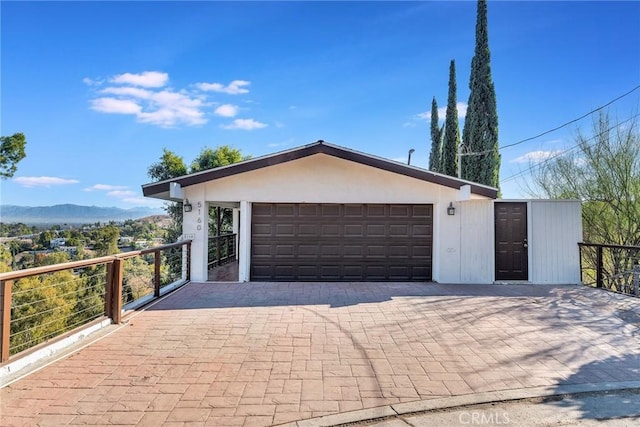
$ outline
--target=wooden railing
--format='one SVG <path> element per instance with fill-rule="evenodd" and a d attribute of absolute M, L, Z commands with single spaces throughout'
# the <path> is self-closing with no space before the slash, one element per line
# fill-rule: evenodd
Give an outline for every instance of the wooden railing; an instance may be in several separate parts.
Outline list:
<path fill-rule="evenodd" d="M 236 252 L 236 234 L 226 234 L 221 236 L 209 237 L 208 242 L 208 269 L 213 268 L 235 261 L 237 257 Z"/>
<path fill-rule="evenodd" d="M 581 279 L 582 283 L 586 285 L 610 290 L 631 295 L 640 296 L 640 246 L 630 246 L 606 244 L 579 243 Z"/>
<path fill-rule="evenodd" d="M 20 270 L 0 274 L 0 362 L 4 363 L 17 355 L 101 319 L 110 318 L 113 323 L 121 323 L 124 307 L 133 302 L 161 296 L 163 288 L 171 284 L 179 285 L 190 280 L 191 241 L 182 241 L 175 243 L 116 255 Z"/>

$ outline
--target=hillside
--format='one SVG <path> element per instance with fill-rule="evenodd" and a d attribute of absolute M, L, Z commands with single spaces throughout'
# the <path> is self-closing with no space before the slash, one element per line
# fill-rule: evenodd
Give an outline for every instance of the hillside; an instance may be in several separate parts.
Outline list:
<path fill-rule="evenodd" d="M 18 222 L 26 224 L 80 224 L 100 222 L 119 221 L 123 221 L 129 219 L 136 219 L 156 215 L 164 215 L 164 210 L 157 208 L 138 207 L 130 209 L 125 209 L 114 207 L 83 206 L 70 204 L 60 204 L 62 205 L 32 207 L 26 206 L 4 205 L 0 205 L 0 222 L 7 223 L 14 223 Z"/>

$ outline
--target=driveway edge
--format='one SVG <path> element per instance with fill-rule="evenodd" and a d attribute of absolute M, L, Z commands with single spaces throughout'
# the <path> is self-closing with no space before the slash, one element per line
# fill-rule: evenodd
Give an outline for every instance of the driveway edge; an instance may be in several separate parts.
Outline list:
<path fill-rule="evenodd" d="M 614 391 L 640 390 L 640 381 L 626 381 L 622 382 L 610 382 L 537 387 L 471 394 L 442 398 L 428 399 L 419 401 L 388 405 L 372 408 L 330 415 L 287 423 L 278 426 L 282 427 L 328 427 L 394 417 L 403 415 L 429 412 L 491 403 L 515 401 L 579 394 L 602 393 Z"/>

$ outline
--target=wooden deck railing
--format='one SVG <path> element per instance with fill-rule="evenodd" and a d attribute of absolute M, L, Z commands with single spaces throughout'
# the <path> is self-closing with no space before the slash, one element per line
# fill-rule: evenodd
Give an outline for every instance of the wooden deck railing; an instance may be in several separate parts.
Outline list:
<path fill-rule="evenodd" d="M 640 296 L 640 246 L 631 246 L 607 244 L 579 243 L 580 253 L 580 259 L 581 281 L 586 285 L 610 290 L 631 295 Z"/>
<path fill-rule="evenodd" d="M 113 323 L 121 323 L 124 305 L 143 298 L 159 297 L 162 293 L 162 288 L 170 284 L 179 284 L 190 280 L 191 241 L 189 240 L 133 252 L 9 272 L 0 274 L 0 362 L 4 363 L 14 356 L 103 318 L 110 318 Z"/>

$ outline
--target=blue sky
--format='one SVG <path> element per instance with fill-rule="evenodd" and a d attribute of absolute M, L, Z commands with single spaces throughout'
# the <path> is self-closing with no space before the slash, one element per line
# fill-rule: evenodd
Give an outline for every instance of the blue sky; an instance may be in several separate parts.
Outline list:
<path fill-rule="evenodd" d="M 26 133 L 27 154 L 13 179 L 1 181 L 1 204 L 34 205 L 69 203 L 127 208 L 162 203 L 141 197 L 140 185 L 149 182 L 146 169 L 159 158 L 166 147 L 191 162 L 203 148 L 227 144 L 255 157 L 321 140 L 380 156 L 405 161 L 409 149 L 415 149 L 411 164 L 426 167 L 430 145 L 428 112 L 434 95 L 441 107 L 446 105 L 449 60 L 456 59 L 458 94 L 462 112 L 469 96 L 468 83 L 475 34 L 476 2 L 5 2 L 1 2 L 1 134 Z M 640 2 L 489 2 L 488 8 L 492 71 L 497 95 L 500 146 L 533 136 L 584 114 L 640 84 Z M 522 179 L 507 179 L 530 167 L 531 162 L 570 147 L 577 126 L 588 130 L 592 120 L 588 119 L 529 142 L 502 151 L 501 175 L 504 198 L 525 197 Z M 639 113 L 639 89 L 611 106 L 610 113 L 622 120 Z"/>

